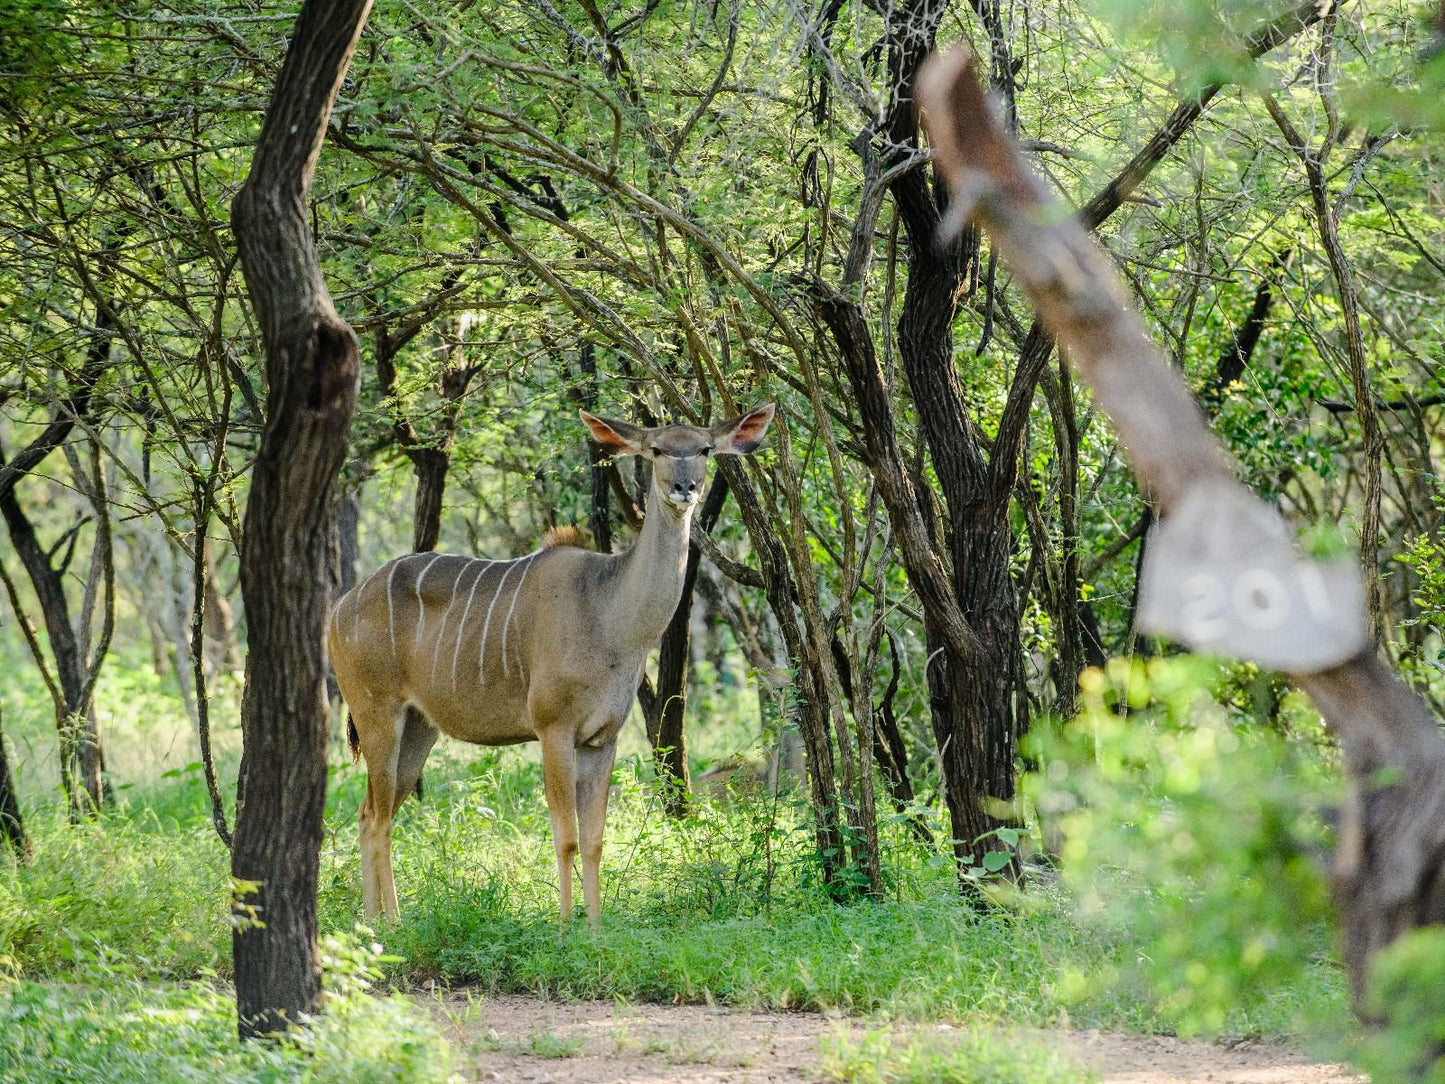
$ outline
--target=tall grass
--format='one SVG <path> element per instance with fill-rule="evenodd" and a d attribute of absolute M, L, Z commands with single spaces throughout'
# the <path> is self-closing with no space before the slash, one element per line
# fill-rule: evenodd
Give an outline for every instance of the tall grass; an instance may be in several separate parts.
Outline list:
<path fill-rule="evenodd" d="M 758 1008 L 833 1010 L 885 1019 L 957 1023 L 984 1045 L 1015 1028 L 1071 1024 L 1150 1031 L 1187 1026 L 1239 1034 L 1289 1034 L 1311 1019 L 1339 1028 L 1346 1018 L 1344 984 L 1325 923 L 1313 920 L 1274 940 L 1289 967 L 1244 966 L 1232 945 L 1249 916 L 1227 911 L 1246 872 L 1178 848 L 1185 838 L 1227 851 L 1241 831 L 1293 847 L 1289 833 L 1267 834 L 1240 811 L 1291 802 L 1285 760 L 1234 749 L 1225 764 L 1205 733 L 1228 734 L 1229 721 L 1192 719 L 1181 701 L 1170 717 L 1102 715 L 1046 757 L 1071 758 L 1072 768 L 1037 794 L 1062 799 L 1075 792 L 1107 822 L 1073 834 L 1098 875 L 1068 886 L 1038 868 L 1027 890 L 970 902 L 959 895 L 942 824 L 933 820 L 938 846 L 921 845 L 900 818 L 884 820 L 884 899 L 835 904 L 822 886 L 805 795 L 749 793 L 699 801 L 685 820 L 663 815 L 639 741 L 618 762 L 608 826 L 602 927 L 559 930 L 556 873 L 536 751 L 439 748 L 427 769 L 425 798 L 405 803 L 394 836 L 402 917 L 375 932 L 391 957 L 372 961 L 384 986 L 405 991 L 430 978 L 496 993 L 527 991 L 551 997 L 714 1002 Z M 329 1018 L 416 1038 L 390 1055 L 335 1030 L 311 1033 L 331 1053 L 285 1048 L 262 1055 L 235 1047 L 229 996 L 228 856 L 215 835 L 200 772 L 177 754 L 160 769 L 117 777 L 117 806 L 95 822 L 69 825 L 54 791 L 26 790 L 36 859 L 28 867 L 0 857 L 0 1019 L 6 1033 L 0 1079 L 61 1079 L 42 1066 L 63 1065 L 75 1080 L 205 1077 L 207 1043 L 217 1050 L 209 1079 L 284 1079 L 303 1056 L 313 1079 L 390 1079 L 394 1066 L 416 1063 L 419 1079 L 439 1079 L 445 1065 L 426 1026 L 399 1025 L 411 1002 L 346 995 Z M 366 774 L 337 747 L 330 772 L 319 898 L 322 933 L 344 938 L 361 918 L 356 820 Z M 867 1042 L 837 1047 L 834 1072 L 859 1079 L 922 1080 L 950 1068 L 924 1051 Z M 1171 960 L 1231 975 L 1226 1004 L 1204 1017 L 1171 988 Z M 745 749 L 751 727 L 737 721 L 699 733 L 698 747 L 717 757 Z M 126 721 L 153 744 L 182 742 L 136 714 Z M 1067 1079 L 1069 1070 L 1043 1058 L 1030 1070 L 1039 1079 Z M 1189 921 L 1193 900 L 1209 900 L 1209 922 Z M 234 754 L 223 745 L 222 776 L 234 778 Z M 1170 781 L 1187 776 L 1201 781 L 1175 794 Z M 1119 861 L 1149 846 L 1150 863 Z M 1251 843 L 1229 862 L 1264 852 Z M 1150 678 L 1164 697 L 1168 673 Z M 1132 744 L 1114 749 L 1114 729 Z M 1080 918 L 1081 897 L 1095 914 Z"/>
<path fill-rule="evenodd" d="M 619 764 L 604 865 L 604 922 L 598 932 L 579 922 L 559 935 L 555 868 L 536 759 L 505 750 L 466 761 L 441 758 L 429 775 L 425 800 L 408 802 L 398 820 L 395 849 L 402 918 L 376 931 L 389 952 L 402 959 L 386 966 L 387 981 L 404 987 L 426 979 L 564 998 L 711 1001 L 761 1008 L 837 1010 L 899 1018 L 1046 1025 L 1065 1019 L 1096 1026 L 1157 1030 L 1173 1026 L 1155 993 L 1132 975 L 1141 947 L 1118 924 L 1079 922 L 1064 890 L 1043 882 L 998 905 L 970 904 L 957 894 L 947 854 L 920 845 L 899 826 L 885 832 L 889 899 L 838 906 L 822 890 L 802 799 L 757 797 L 725 803 L 702 802 L 685 821 L 664 817 L 640 757 Z M 138 982 L 229 974 L 227 856 L 208 824 L 203 787 L 185 775 L 130 792 L 122 809 L 93 824 L 67 825 L 56 811 L 32 820 L 37 859 L 0 875 L 0 973 L 15 979 L 71 979 L 99 965 Z M 322 931 L 347 932 L 362 918 L 354 815 L 365 783 L 361 768 L 337 764 L 330 789 L 320 883 Z M 1221 1029 L 1245 1033 L 1289 1032 L 1303 1005 L 1333 1013 L 1341 997 L 1339 977 L 1323 964 L 1302 983 L 1243 994 Z M 1324 929 L 1315 936 L 1320 955 L 1329 953 Z"/>

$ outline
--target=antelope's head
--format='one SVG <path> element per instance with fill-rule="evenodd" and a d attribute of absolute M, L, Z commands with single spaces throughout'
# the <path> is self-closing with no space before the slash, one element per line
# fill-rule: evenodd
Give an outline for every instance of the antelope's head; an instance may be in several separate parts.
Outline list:
<path fill-rule="evenodd" d="M 700 500 L 709 460 L 718 455 L 750 453 L 760 444 L 774 415 L 775 405 L 770 404 L 709 428 L 677 424 L 648 428 L 600 418 L 583 411 L 580 416 L 597 441 L 613 455 L 640 455 L 651 462 L 653 474 L 653 487 L 666 505 L 676 512 L 685 512 Z"/>

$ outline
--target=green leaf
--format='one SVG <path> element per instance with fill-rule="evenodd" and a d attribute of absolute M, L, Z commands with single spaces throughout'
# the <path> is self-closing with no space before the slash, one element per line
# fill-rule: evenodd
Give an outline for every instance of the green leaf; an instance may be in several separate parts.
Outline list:
<path fill-rule="evenodd" d="M 1012 860 L 1012 853 L 1008 851 L 989 851 L 983 855 L 982 866 L 987 872 L 997 872 L 1008 866 Z"/>

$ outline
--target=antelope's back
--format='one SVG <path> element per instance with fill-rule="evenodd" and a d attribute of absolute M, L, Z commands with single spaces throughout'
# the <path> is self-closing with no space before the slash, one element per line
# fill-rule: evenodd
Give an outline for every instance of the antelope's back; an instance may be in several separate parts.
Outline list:
<path fill-rule="evenodd" d="M 395 711 L 403 702 L 418 706 L 439 728 L 465 740 L 490 743 L 526 740 L 531 734 L 514 718 L 524 714 L 530 659 L 528 636 L 537 569 L 548 551 L 539 551 L 514 560 L 498 561 L 446 554 L 412 554 L 390 561 L 341 599 L 333 611 L 329 638 L 338 681 L 349 704 L 359 695 Z"/>

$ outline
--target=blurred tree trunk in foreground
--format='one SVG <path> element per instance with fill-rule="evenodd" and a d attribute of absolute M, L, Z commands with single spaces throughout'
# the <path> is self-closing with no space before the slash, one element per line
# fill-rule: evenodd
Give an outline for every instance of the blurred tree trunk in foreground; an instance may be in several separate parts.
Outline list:
<path fill-rule="evenodd" d="M 1374 955 L 1412 927 L 1445 922 L 1445 736 L 1424 702 L 1381 662 L 1367 627 L 1364 587 L 1352 562 L 1313 562 L 1298 555 L 1282 517 L 1235 481 L 1232 465 L 1183 383 L 1152 344 L 1134 310 L 1125 302 L 1111 261 L 1026 164 L 1014 140 L 994 122 L 968 50 L 963 46 L 931 63 L 918 84 L 938 162 L 956 200 L 982 223 L 1073 365 L 1095 390 L 1095 403 L 1110 415 L 1129 450 L 1133 469 L 1161 512 L 1141 588 L 1140 623 L 1195 649 L 1234 654 L 1283 671 L 1310 695 L 1340 740 L 1352 792 L 1342 811 L 1334 869 L 1334 896 L 1341 913 L 1345 959 L 1360 1008 Z"/>

